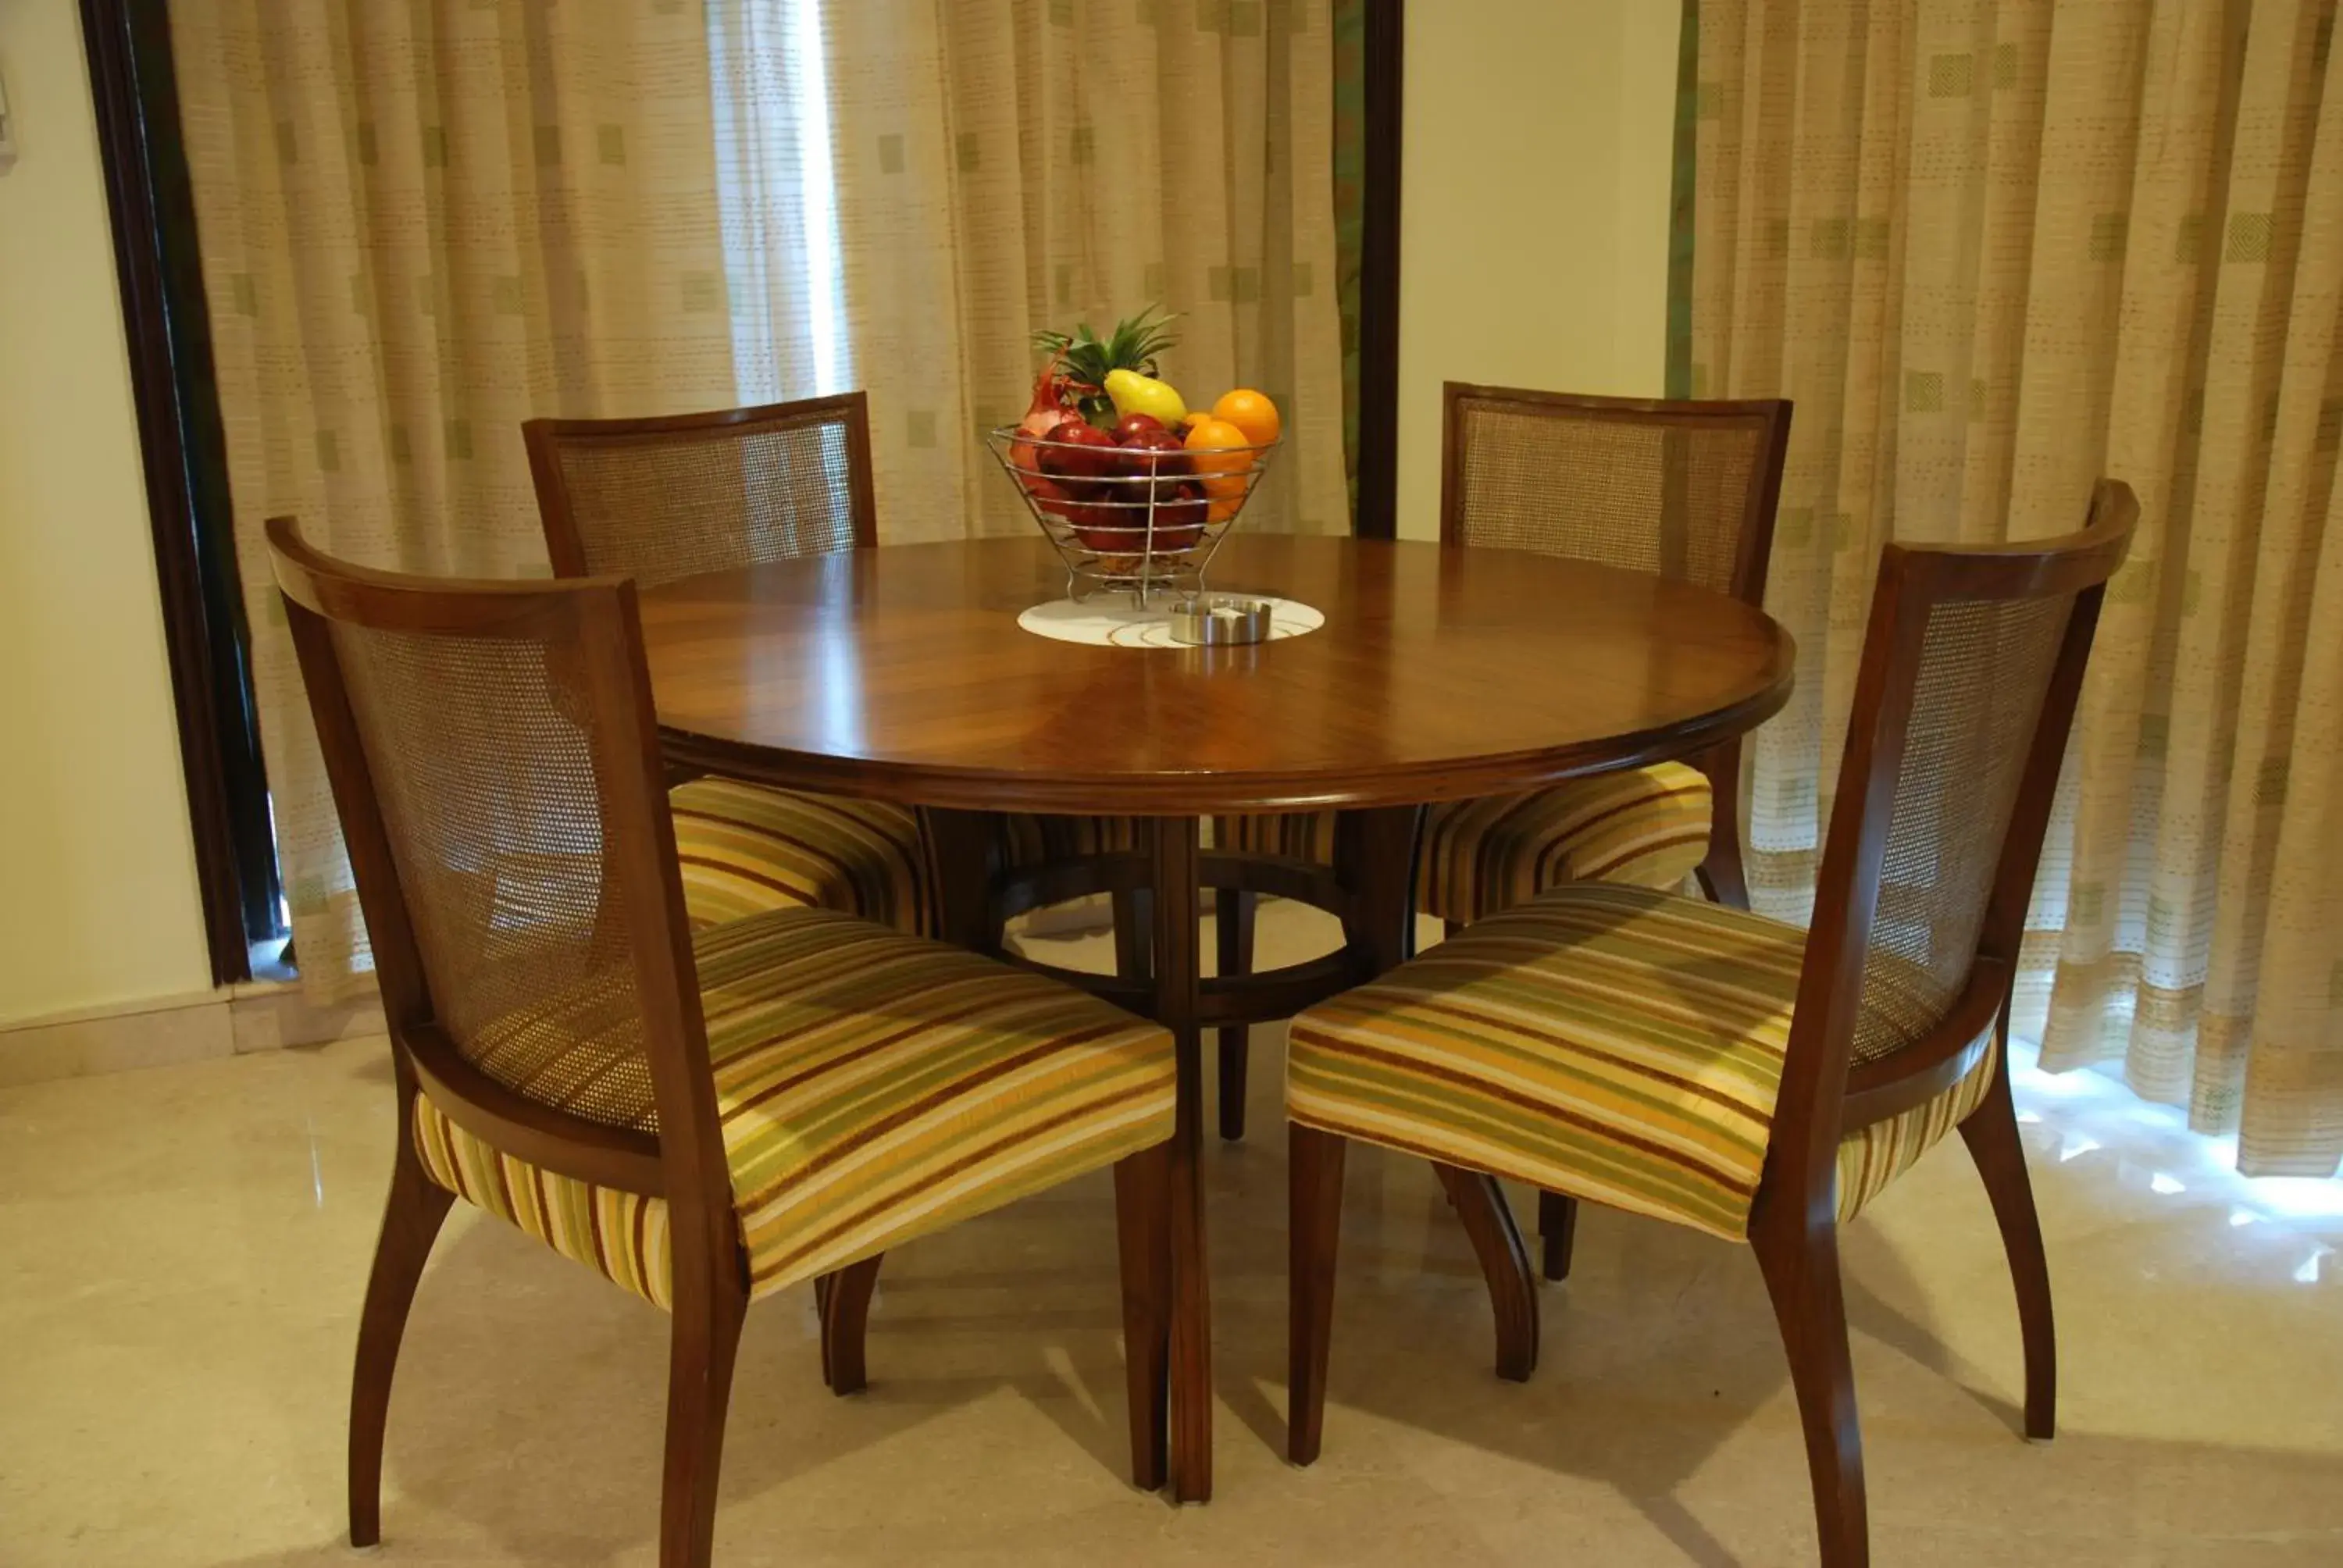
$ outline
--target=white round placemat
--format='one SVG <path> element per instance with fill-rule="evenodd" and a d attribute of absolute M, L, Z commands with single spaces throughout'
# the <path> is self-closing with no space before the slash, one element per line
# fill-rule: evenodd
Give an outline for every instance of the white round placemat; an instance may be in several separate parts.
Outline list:
<path fill-rule="evenodd" d="M 1021 613 L 1018 624 L 1028 632 L 1056 640 L 1094 646 L 1174 648 L 1194 646 L 1174 641 L 1170 633 L 1168 596 L 1143 611 L 1132 605 L 1127 594 L 1101 594 L 1086 601 L 1061 599 L 1039 604 Z M 1270 642 L 1303 635 L 1322 628 L 1325 618 L 1319 609 L 1299 601 L 1256 594 L 1272 605 Z"/>

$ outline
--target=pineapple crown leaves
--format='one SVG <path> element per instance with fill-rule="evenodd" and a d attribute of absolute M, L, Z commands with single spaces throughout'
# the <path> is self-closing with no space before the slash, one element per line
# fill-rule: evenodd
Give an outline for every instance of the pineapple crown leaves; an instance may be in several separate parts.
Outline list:
<path fill-rule="evenodd" d="M 1118 321 L 1111 334 L 1101 341 L 1087 322 L 1078 323 L 1072 335 L 1051 329 L 1035 333 L 1032 343 L 1041 353 L 1058 357 L 1068 376 L 1091 387 L 1102 387 L 1107 375 L 1114 369 L 1130 369 L 1150 377 L 1157 375 L 1157 357 L 1177 346 L 1178 337 L 1169 327 L 1178 317 L 1177 313 L 1161 313 L 1161 304 L 1152 304 L 1134 317 Z"/>

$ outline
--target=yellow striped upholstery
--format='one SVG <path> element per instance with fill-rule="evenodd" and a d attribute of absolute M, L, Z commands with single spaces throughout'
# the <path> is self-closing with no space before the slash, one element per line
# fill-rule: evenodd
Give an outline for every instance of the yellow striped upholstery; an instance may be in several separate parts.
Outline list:
<path fill-rule="evenodd" d="M 1674 762 L 1583 778 L 1532 793 L 1446 803 L 1428 809 L 1418 868 L 1418 907 L 1423 913 L 1466 924 L 1525 900 L 1543 889 L 1569 881 L 1594 879 L 1662 889 L 1675 889 L 1706 855 L 1713 795 L 1704 774 Z M 1334 812 L 1221 819 L 1216 841 L 1249 851 L 1331 862 Z"/>
<path fill-rule="evenodd" d="M 512 1223 L 564 1256 L 586 1264 L 663 1309 L 670 1306 L 670 1238 L 666 1201 L 558 1176 L 504 1153 L 456 1125 L 427 1097 L 418 1096 L 413 1133 L 425 1171 L 435 1182 L 466 1201 Z"/>
<path fill-rule="evenodd" d="M 1292 1026 L 1288 1056 L 1288 1112 L 1304 1124 L 1738 1239 L 1744 1237 L 1767 1147 L 1804 950 L 1805 932 L 1782 921 L 1652 890 L 1587 881 L 1553 890 L 1512 910 L 1493 916 L 1374 982 L 1305 1011 Z M 1845 1140 L 1840 1149 L 1840 1214 L 1847 1219 L 1979 1101 L 1989 1084 L 1989 1058 L 1937 1101 Z"/>
<path fill-rule="evenodd" d="M 779 909 L 821 908 L 840 910 L 916 933 L 926 929 L 926 870 L 918 824 L 911 809 L 889 803 L 779 789 L 717 778 L 700 778 L 675 787 L 669 794 L 688 915 L 696 930 Z"/>
<path fill-rule="evenodd" d="M 754 1293 L 760 1295 L 964 1220 L 1167 1140 L 1172 1130 L 1175 1070 L 1168 1033 L 1092 997 L 1015 969 L 829 910 L 779 910 L 698 932 L 693 940 L 733 1193 Z M 426 1100 L 418 1103 L 416 1141 L 431 1179 L 663 1307 L 669 1302 L 666 1201 L 617 1191 L 547 1172 L 488 1147 Z"/>
<path fill-rule="evenodd" d="M 1952 1089 L 1900 1115 L 1867 1126 L 1842 1139 L 1837 1153 L 1837 1213 L 1842 1224 L 1853 1219 L 1936 1143 L 1962 1122 L 1982 1103 L 1992 1086 L 1999 1043 L 1990 1042 L 1981 1061 Z"/>

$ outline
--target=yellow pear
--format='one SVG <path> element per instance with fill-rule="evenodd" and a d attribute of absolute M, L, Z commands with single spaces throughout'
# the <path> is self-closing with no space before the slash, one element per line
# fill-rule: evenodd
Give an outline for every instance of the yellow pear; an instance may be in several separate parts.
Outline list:
<path fill-rule="evenodd" d="M 1120 417 L 1140 412 L 1154 418 L 1168 429 L 1177 427 L 1187 416 L 1187 408 L 1179 392 L 1164 381 L 1143 376 L 1126 367 L 1108 372 L 1103 387 Z"/>

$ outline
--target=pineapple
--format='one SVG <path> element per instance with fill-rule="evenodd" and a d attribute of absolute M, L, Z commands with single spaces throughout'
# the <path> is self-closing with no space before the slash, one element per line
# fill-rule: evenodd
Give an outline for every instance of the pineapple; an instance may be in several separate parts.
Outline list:
<path fill-rule="evenodd" d="M 1034 347 L 1052 358 L 1075 385 L 1077 406 L 1086 420 L 1111 428 L 1115 419 L 1113 405 L 1104 391 L 1107 376 L 1122 368 L 1153 378 L 1158 374 L 1156 357 L 1172 349 L 1179 339 L 1168 329 L 1177 315 L 1161 314 L 1161 304 L 1154 304 L 1132 317 L 1119 321 L 1109 337 L 1100 340 L 1087 323 L 1080 323 L 1072 335 L 1051 329 L 1034 334 Z"/>

